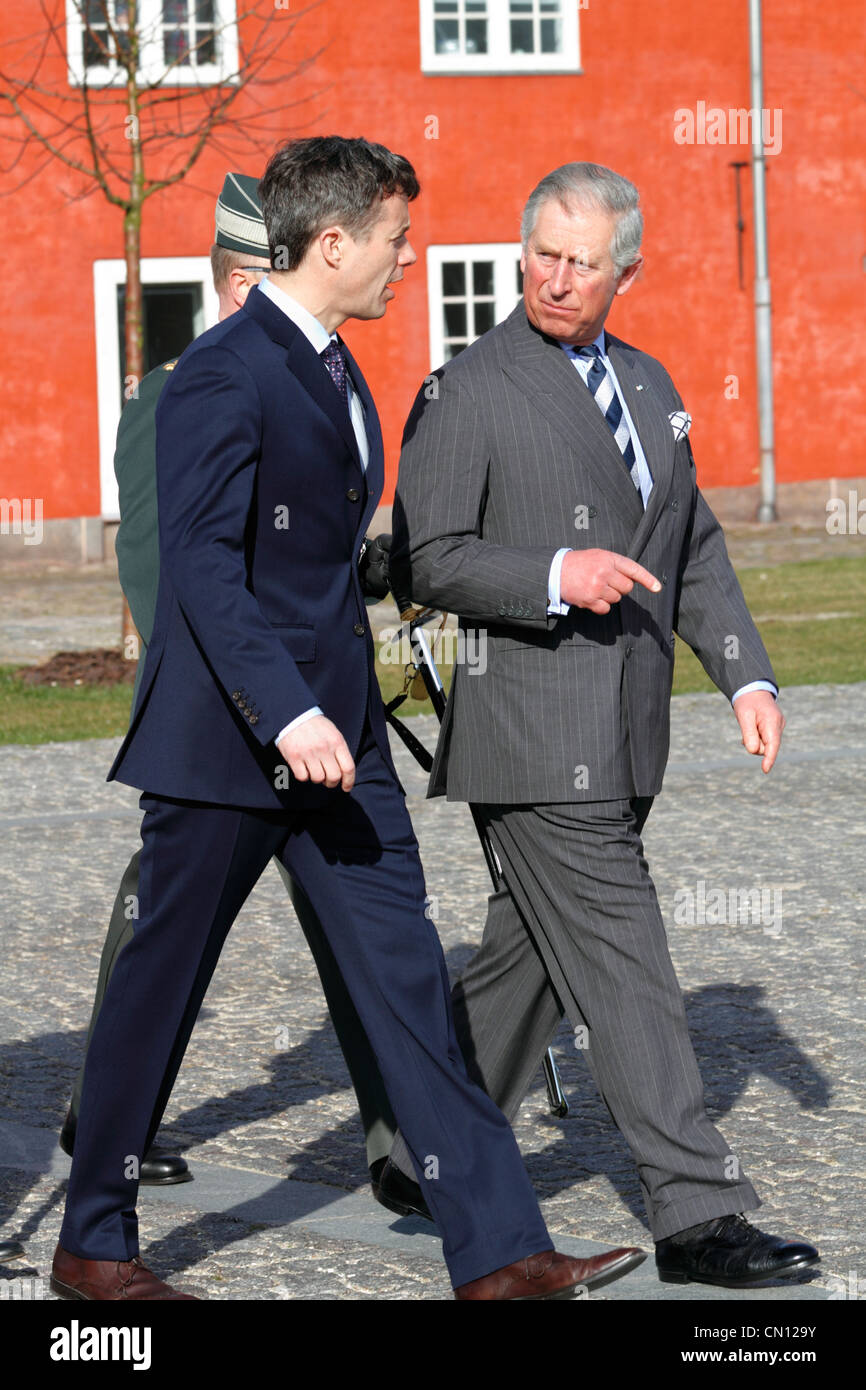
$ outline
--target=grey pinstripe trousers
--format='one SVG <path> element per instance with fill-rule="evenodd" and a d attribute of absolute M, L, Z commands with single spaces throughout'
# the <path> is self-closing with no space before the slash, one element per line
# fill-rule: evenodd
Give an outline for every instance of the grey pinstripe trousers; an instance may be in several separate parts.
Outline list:
<path fill-rule="evenodd" d="M 513 1120 L 564 1012 L 586 1043 L 586 1058 L 602 1097 L 635 1157 L 653 1237 L 657 1240 L 702 1221 L 759 1207 L 759 1199 L 725 1140 L 706 1114 L 702 1083 L 689 1036 L 682 996 L 669 954 L 664 925 L 639 836 L 652 802 L 651 798 L 527 806 L 480 806 L 508 890 L 492 896 L 482 944 L 452 993 L 458 1036 L 472 1076 Z M 413 1170 L 399 1135 L 391 1159 L 410 1175 Z"/>

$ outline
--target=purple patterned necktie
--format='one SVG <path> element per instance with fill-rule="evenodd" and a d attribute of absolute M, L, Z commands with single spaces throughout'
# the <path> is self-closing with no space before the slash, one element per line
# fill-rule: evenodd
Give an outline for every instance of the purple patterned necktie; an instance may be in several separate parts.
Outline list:
<path fill-rule="evenodd" d="M 347 370 L 347 364 L 340 344 L 332 340 L 321 355 L 335 386 L 348 407 Z"/>

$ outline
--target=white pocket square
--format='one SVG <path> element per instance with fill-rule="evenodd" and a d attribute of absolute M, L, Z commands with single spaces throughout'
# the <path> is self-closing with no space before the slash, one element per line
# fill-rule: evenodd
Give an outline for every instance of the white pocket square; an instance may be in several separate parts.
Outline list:
<path fill-rule="evenodd" d="M 673 431 L 675 439 L 677 442 L 688 434 L 690 430 L 692 422 L 692 418 L 690 414 L 684 411 L 676 411 L 669 414 L 669 418 Z"/>

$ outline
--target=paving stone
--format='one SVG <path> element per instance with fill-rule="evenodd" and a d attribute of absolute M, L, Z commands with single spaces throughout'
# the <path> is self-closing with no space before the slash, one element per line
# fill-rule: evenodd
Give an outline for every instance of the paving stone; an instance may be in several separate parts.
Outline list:
<path fill-rule="evenodd" d="M 663 909 L 711 1112 L 765 1201 L 757 1220 L 766 1228 L 816 1241 L 825 1257 L 817 1275 L 768 1297 L 824 1297 L 866 1284 L 863 1251 L 866 1145 L 863 1128 L 863 938 L 860 921 L 866 877 L 862 791 L 866 762 L 866 684 L 785 691 L 786 749 L 769 778 L 742 749 L 732 712 L 720 695 L 689 695 L 674 700 L 671 765 L 644 834 L 646 850 Z M 162 1274 L 225 1299 L 436 1299 L 449 1296 L 437 1243 L 423 1231 L 392 1248 L 389 1219 L 370 1199 L 362 1134 L 347 1071 L 330 1026 L 314 967 L 275 869 L 267 869 L 229 937 L 166 1114 L 161 1141 L 183 1149 L 191 1165 L 285 1192 L 317 1193 L 313 1209 L 276 1224 L 272 1210 L 258 1220 L 255 1200 L 204 1213 L 192 1197 L 195 1185 L 149 1192 L 141 1207 L 144 1248 Z M 81 1053 L 104 932 L 119 876 L 137 842 L 137 793 L 103 781 L 117 745 L 108 741 L 0 748 L 0 946 L 3 952 L 0 1093 L 0 1127 L 0 1239 L 23 1234 L 30 1265 L 43 1277 L 56 1239 L 63 1196 L 63 1169 L 47 1171 Z M 555 1048 L 571 1111 L 565 1120 L 549 1116 L 540 1074 L 517 1119 L 516 1135 L 555 1238 L 650 1245 L 635 1166 L 563 1024 Z M 489 884 L 466 807 L 424 799 L 425 779 L 401 745 L 394 744 L 450 969 L 460 970 L 479 941 Z M 751 917 L 696 912 L 701 883 L 704 895 L 766 890 L 767 911 Z M 328 1208 L 350 1199 L 350 1211 L 380 1213 L 386 1223 L 372 1230 L 348 1217 L 326 1221 Z M 636 1297 L 676 1298 L 682 1295 L 647 1278 Z M 431 715 L 413 727 L 431 745 L 436 725 Z M 0 1269 L 0 1277 L 21 1278 L 21 1261 Z M 688 891 L 695 896 L 691 921 L 682 919 Z M 624 1279 L 614 1296 L 630 1296 Z"/>

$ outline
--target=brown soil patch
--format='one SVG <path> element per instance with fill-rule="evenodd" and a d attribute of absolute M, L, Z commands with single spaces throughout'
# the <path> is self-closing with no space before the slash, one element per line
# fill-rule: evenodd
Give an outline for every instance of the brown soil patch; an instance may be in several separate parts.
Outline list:
<path fill-rule="evenodd" d="M 126 660 L 118 649 L 92 649 L 94 650 L 57 652 L 46 662 L 39 665 L 20 668 L 18 676 L 26 685 L 66 687 L 115 685 L 121 683 L 133 685 L 137 662 Z"/>

